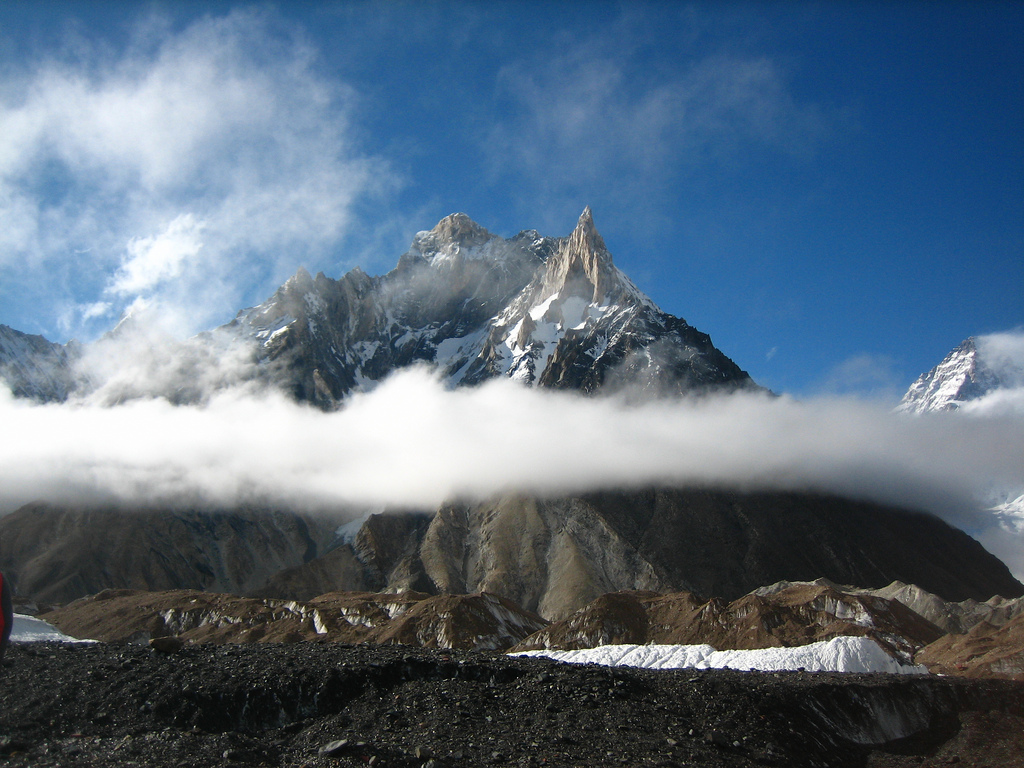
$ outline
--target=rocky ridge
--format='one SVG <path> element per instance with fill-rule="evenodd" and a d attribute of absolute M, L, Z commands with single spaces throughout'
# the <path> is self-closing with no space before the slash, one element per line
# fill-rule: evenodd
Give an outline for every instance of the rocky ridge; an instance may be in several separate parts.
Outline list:
<path fill-rule="evenodd" d="M 745 650 L 762 648 L 799 646 L 843 636 L 869 636 L 893 656 L 909 664 L 918 650 L 941 637 L 945 633 L 898 601 L 867 595 L 852 594 L 824 584 L 795 584 L 776 589 L 758 590 L 728 603 L 718 598 L 705 601 L 686 593 L 622 592 L 604 595 L 571 616 L 531 635 L 514 647 L 514 651 L 553 649 L 570 650 L 617 644 L 711 645 L 718 650 Z"/>
<path fill-rule="evenodd" d="M 961 633 L 948 633 L 898 600 L 877 596 L 879 592 L 913 593 L 932 609 L 944 601 L 912 585 L 893 584 L 887 589 L 869 591 L 821 580 L 799 583 L 784 582 L 759 589 L 728 603 L 718 598 L 705 599 L 686 592 L 665 594 L 648 591 L 624 591 L 603 595 L 565 619 L 551 623 L 494 594 L 428 596 L 420 593 L 373 593 L 331 592 L 305 601 L 252 598 L 190 590 L 155 592 L 108 590 L 46 612 L 40 617 L 74 638 L 141 643 L 170 636 L 184 643 L 319 642 L 390 644 L 470 650 L 577 650 L 609 645 L 709 645 L 721 651 L 803 646 L 840 637 L 868 637 L 901 664 L 919 663 L 943 674 L 1024 679 L 1024 619 L 1020 613 L 976 620 Z M 948 604 L 947 618 L 965 621 L 956 604 Z"/>
<path fill-rule="evenodd" d="M 915 585 L 896 581 L 886 587 L 870 590 L 842 587 L 843 591 L 857 595 L 863 594 L 898 601 L 947 633 L 962 635 L 978 624 L 987 623 L 994 627 L 1001 627 L 1024 612 L 1024 598 L 1018 597 L 1009 599 L 996 595 L 983 602 L 972 599 L 954 602 L 945 600 Z M 773 587 L 785 586 L 787 581 Z M 819 579 L 817 583 L 829 583 Z"/>
<path fill-rule="evenodd" d="M 155 638 L 175 637 L 186 643 L 294 642 L 304 640 L 355 643 L 392 644 L 473 650 L 503 650 L 542 628 L 547 622 L 494 594 L 432 596 L 414 592 L 386 593 L 331 592 L 307 601 L 288 601 L 185 590 L 154 592 L 131 590 L 107 590 L 45 613 L 42 618 L 72 637 L 112 642 L 122 641 L 144 643 Z"/>

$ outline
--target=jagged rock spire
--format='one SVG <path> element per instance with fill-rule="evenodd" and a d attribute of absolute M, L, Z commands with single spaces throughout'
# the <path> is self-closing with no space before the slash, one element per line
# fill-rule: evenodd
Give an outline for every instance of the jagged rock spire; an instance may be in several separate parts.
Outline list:
<path fill-rule="evenodd" d="M 601 251 L 608 252 L 603 240 L 598 232 L 594 223 L 592 211 L 590 207 L 586 205 L 573 232 L 570 236 L 570 242 L 578 248 L 593 252 Z"/>
<path fill-rule="evenodd" d="M 582 213 L 576 227 L 555 255 L 548 260 L 544 284 L 547 295 L 569 288 L 574 292 L 586 291 L 591 302 L 600 302 L 615 282 L 615 271 L 611 256 L 595 226 L 591 210 L 588 205 Z"/>

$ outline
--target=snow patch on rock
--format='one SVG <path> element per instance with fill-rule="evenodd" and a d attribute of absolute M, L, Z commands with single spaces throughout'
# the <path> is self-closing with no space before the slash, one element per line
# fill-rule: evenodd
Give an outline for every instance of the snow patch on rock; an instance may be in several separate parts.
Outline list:
<path fill-rule="evenodd" d="M 10 642 L 21 643 L 47 641 L 71 642 L 78 643 L 82 642 L 87 643 L 96 642 L 92 640 L 79 640 L 63 633 L 45 621 L 35 617 L 15 613 L 10 638 Z"/>
<path fill-rule="evenodd" d="M 717 651 L 711 645 L 613 645 L 570 651 L 537 650 L 518 653 L 512 655 L 543 656 L 567 663 L 638 667 L 652 669 L 731 669 L 740 670 L 863 673 L 928 674 L 924 666 L 904 664 L 891 656 L 870 638 L 844 636 L 799 647 Z"/>

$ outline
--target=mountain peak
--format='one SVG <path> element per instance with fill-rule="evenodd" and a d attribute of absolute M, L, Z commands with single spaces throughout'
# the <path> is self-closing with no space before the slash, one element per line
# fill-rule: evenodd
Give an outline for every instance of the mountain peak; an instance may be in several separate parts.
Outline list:
<path fill-rule="evenodd" d="M 280 293 L 292 295 L 302 295 L 314 289 L 314 279 L 305 267 L 299 266 L 295 274 L 286 280 L 279 290 Z"/>
<path fill-rule="evenodd" d="M 415 260 L 423 257 L 432 262 L 440 255 L 442 263 L 459 254 L 467 254 L 477 252 L 489 243 L 499 239 L 464 213 L 458 212 L 442 218 L 432 230 L 418 232 L 414 237 L 410 251 L 402 258 Z"/>
<path fill-rule="evenodd" d="M 597 231 L 590 206 L 586 206 L 580 216 L 577 225 L 570 237 L 570 241 L 576 241 L 581 249 L 596 253 L 603 252 L 611 260 L 601 235 Z"/>
<path fill-rule="evenodd" d="M 586 205 L 578 220 L 577 228 L 583 228 L 589 230 L 597 231 L 594 224 L 592 211 L 589 205 Z"/>
<path fill-rule="evenodd" d="M 545 278 L 545 294 L 550 295 L 568 288 L 571 292 L 588 298 L 591 302 L 598 303 L 602 300 L 616 281 L 615 271 L 611 256 L 595 226 L 591 210 L 588 205 L 582 213 L 575 228 L 556 253 L 548 260 Z"/>
<path fill-rule="evenodd" d="M 998 378 L 986 363 L 978 348 L 978 340 L 972 336 L 962 342 L 955 348 L 935 367 L 918 378 L 910 387 L 897 408 L 899 412 L 914 413 L 955 410 L 964 402 L 981 397 L 999 385 Z"/>
<path fill-rule="evenodd" d="M 457 212 L 443 218 L 430 232 L 438 241 L 455 243 L 461 246 L 466 247 L 481 245 L 493 237 L 491 233 L 464 213 Z"/>

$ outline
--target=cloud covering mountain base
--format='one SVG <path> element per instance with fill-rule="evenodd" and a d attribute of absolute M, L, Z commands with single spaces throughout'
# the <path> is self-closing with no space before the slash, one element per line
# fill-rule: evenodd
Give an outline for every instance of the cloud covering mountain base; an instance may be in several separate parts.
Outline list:
<path fill-rule="evenodd" d="M 7 435 L 0 448 L 0 512 L 37 500 L 78 503 L 113 503 L 134 507 L 175 506 L 226 508 L 247 504 L 281 505 L 308 511 L 373 506 L 432 509 L 449 499 L 481 499 L 507 491 L 551 496 L 614 488 L 697 485 L 754 490 L 811 490 L 930 510 L 983 540 L 1001 541 L 999 516 L 978 510 L 992 489 L 1024 487 L 1024 416 L 1017 412 L 901 416 L 875 404 L 846 399 L 796 400 L 749 393 L 627 404 L 617 399 L 542 391 L 499 379 L 475 388 L 448 390 L 424 367 L 397 372 L 371 393 L 354 396 L 342 410 L 325 413 L 272 391 L 226 390 L 200 405 L 176 406 L 163 399 L 134 400 L 113 407 L 79 403 L 41 405 L 0 394 L 0 415 Z M 1000 555 L 1008 561 L 1023 548 L 1003 540 Z M 1008 562 L 1019 576 L 1024 562 Z"/>

